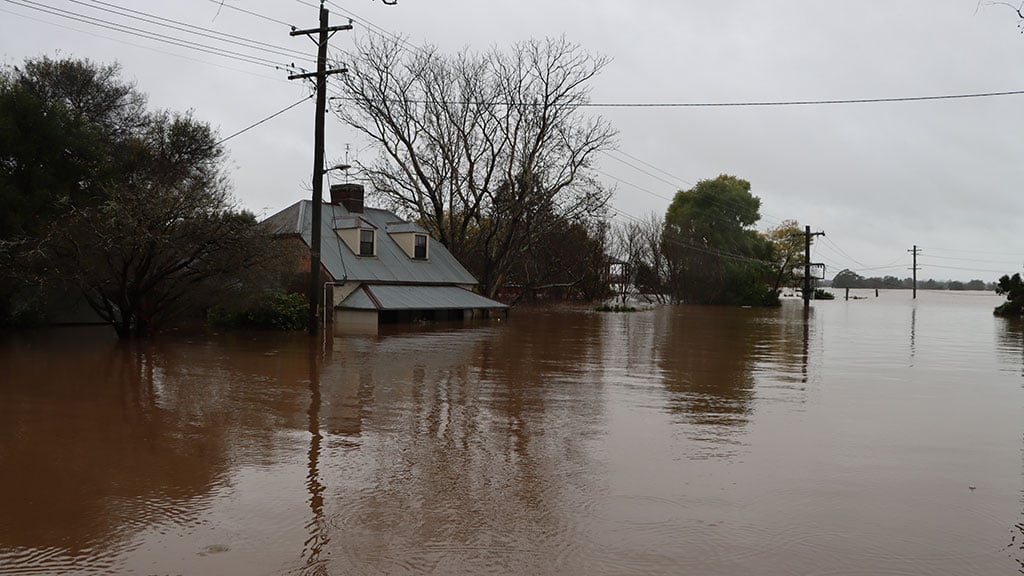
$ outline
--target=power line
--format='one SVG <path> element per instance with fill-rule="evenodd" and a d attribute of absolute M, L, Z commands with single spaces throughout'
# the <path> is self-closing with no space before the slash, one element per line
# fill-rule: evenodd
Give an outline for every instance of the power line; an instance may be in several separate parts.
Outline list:
<path fill-rule="evenodd" d="M 268 76 L 237 68 L 163 50 L 153 47 L 81 29 L 36 17 L 0 8 L 0 12 L 55 27 L 90 36 L 165 55 L 180 59 L 242 73 L 256 77 L 279 82 L 288 83 L 284 78 Z"/>
<path fill-rule="evenodd" d="M 728 259 L 745 262 L 774 266 L 776 263 L 747 256 L 723 251 L 701 246 L 687 241 L 677 236 L 671 234 L 671 230 L 666 230 L 667 234 L 663 236 L 664 241 L 668 242 L 676 246 Z M 631 221 L 638 223 L 644 223 L 642 219 L 631 215 L 611 205 L 605 207 L 611 211 L 625 217 Z"/>
<path fill-rule="evenodd" d="M 236 35 L 183 22 L 120 6 L 100 0 L 90 0 L 91 4 L 82 0 L 66 0 L 72 3 L 100 10 L 112 14 L 125 17 L 218 41 L 224 41 L 223 37 L 247 44 L 247 48 L 259 50 L 276 55 L 297 58 L 308 58 L 308 54 L 299 51 Z M 108 7 L 106 8 L 91 5 L 95 4 Z"/>
<path fill-rule="evenodd" d="M 404 38 L 372 22 L 341 6 L 337 3 L 331 0 L 326 0 L 326 3 L 337 8 L 339 12 L 343 14 L 354 22 L 362 24 L 369 32 L 377 34 L 379 36 L 386 37 L 396 42 L 404 49 L 409 52 L 422 53 L 429 52 L 426 48 L 411 43 Z"/>
<path fill-rule="evenodd" d="M 290 23 L 286 22 L 252 11 L 229 4 L 226 0 L 208 0 L 223 8 L 227 8 L 278 24 L 294 29 L 296 26 Z"/>
<path fill-rule="evenodd" d="M 277 69 L 290 69 L 289 65 L 279 63 L 257 56 L 227 50 L 191 41 L 139 29 L 134 27 L 116 23 L 67 10 L 48 7 L 29 0 L 5 0 L 6 2 L 29 9 L 115 31 L 177 46 L 266 67 Z"/>
<path fill-rule="evenodd" d="M 938 268 L 956 270 L 966 271 L 981 272 L 988 272 L 1000 274 L 1004 274 L 1008 272 L 1005 270 L 997 270 L 977 268 L 973 268 L 959 267 L 949 266 L 934 264 L 928 264 L 926 265 L 932 268 Z"/>
<path fill-rule="evenodd" d="M 1007 264 L 1016 265 L 1021 263 L 1020 260 L 1013 261 L 997 260 L 985 260 L 981 259 L 965 258 L 946 256 L 939 256 L 932 254 L 928 254 L 926 258 L 934 258 L 944 260 L 951 260 L 971 262 L 986 263 Z M 933 250 L 930 247 L 929 250 Z"/>
<path fill-rule="evenodd" d="M 1003 256 L 1024 256 L 1024 253 L 1020 252 L 999 252 L 962 249 L 940 248 L 929 247 L 930 251 L 950 252 L 959 253 L 972 253 L 992 255 Z"/>
<path fill-rule="evenodd" d="M 573 106 L 584 108 L 698 108 L 721 107 L 775 107 L 829 105 L 845 105 L 879 103 L 913 102 L 967 99 L 1024 95 L 1024 89 L 1013 91 L 987 92 L 946 95 L 852 99 L 803 100 L 777 101 L 715 102 L 677 102 L 673 103 L 639 102 L 594 102 L 574 103 Z M 479 104 L 474 102 L 460 101 L 442 102 L 442 103 L 460 105 Z M 402 102 L 417 104 L 429 103 L 427 101 L 408 99 Z M 539 103 L 513 103 L 517 105 L 530 105 L 539 106 Z M 356 98 L 342 98 L 352 100 Z"/>
<path fill-rule="evenodd" d="M 887 97 L 852 99 L 793 100 L 783 101 L 712 102 L 672 103 L 586 103 L 579 105 L 585 107 L 618 108 L 676 108 L 699 107 L 771 107 L 794 106 L 837 105 L 933 101 L 982 98 L 1024 95 L 1024 90 L 985 92 L 958 94 L 898 97 Z"/>
<path fill-rule="evenodd" d="M 867 266 L 861 262 L 860 262 L 851 256 L 839 247 L 836 243 L 826 236 L 822 238 L 834 249 L 840 254 L 856 264 L 862 267 Z"/>
<path fill-rule="evenodd" d="M 280 115 L 310 99 L 314 95 L 310 94 L 309 96 L 305 97 L 281 110 L 270 115 L 216 142 L 214 146 L 219 145 L 256 127 Z"/>

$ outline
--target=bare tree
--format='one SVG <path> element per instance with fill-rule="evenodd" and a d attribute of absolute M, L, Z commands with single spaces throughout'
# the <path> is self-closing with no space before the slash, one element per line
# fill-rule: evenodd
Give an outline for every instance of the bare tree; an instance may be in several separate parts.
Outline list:
<path fill-rule="evenodd" d="M 625 297 L 630 291 L 635 291 L 647 298 L 663 303 L 667 302 L 670 273 L 669 262 L 664 253 L 664 219 L 652 212 L 647 218 L 618 223 L 612 231 L 613 243 L 612 254 L 620 263 L 622 270 L 618 288 L 620 297 Z"/>
<path fill-rule="evenodd" d="M 358 46 L 346 56 L 349 73 L 343 77 L 343 98 L 336 111 L 340 119 L 366 135 L 381 150 L 377 160 L 359 166 L 369 177 L 379 197 L 393 209 L 420 222 L 475 272 L 491 296 L 500 288 L 518 256 L 537 247 L 536 239 L 567 220 L 581 220 L 598 213 L 610 197 L 590 171 L 595 153 L 612 148 L 615 132 L 602 118 L 585 116 L 581 109 L 589 100 L 588 84 L 607 63 L 607 58 L 591 55 L 563 38 L 519 43 L 506 53 L 495 49 L 481 55 L 465 50 L 449 57 L 432 48 L 407 53 L 398 40 L 376 38 Z"/>

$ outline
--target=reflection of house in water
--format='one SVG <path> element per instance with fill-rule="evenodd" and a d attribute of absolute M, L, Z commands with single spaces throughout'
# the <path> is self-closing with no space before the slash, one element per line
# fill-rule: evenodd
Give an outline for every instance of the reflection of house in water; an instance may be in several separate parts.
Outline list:
<path fill-rule="evenodd" d="M 378 323 L 469 319 L 485 317 L 496 311 L 505 312 L 509 307 L 471 291 L 478 282 L 445 248 L 418 225 L 402 220 L 391 211 L 363 207 L 363 187 L 357 183 L 331 186 L 331 203 L 324 205 L 320 224 L 322 232 L 321 261 L 325 278 L 325 305 L 334 311 L 327 319 L 334 322 L 334 333 L 377 333 Z M 280 237 L 295 239 L 308 248 L 311 241 L 312 201 L 302 200 L 264 221 Z"/>

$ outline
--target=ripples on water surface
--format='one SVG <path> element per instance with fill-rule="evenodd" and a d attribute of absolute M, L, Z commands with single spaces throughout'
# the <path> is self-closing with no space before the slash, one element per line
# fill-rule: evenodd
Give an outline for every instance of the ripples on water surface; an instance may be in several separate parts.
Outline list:
<path fill-rule="evenodd" d="M 668 307 L 631 314 L 600 314 L 581 309 L 516 309 L 510 322 L 391 330 L 377 338 L 340 338 L 314 345 L 299 335 L 167 335 L 143 345 L 120 345 L 104 329 L 69 329 L 19 336 L 0 344 L 0 574 L 809 574 L 1008 574 L 1021 570 L 1024 328 L 990 315 L 998 297 L 970 294 L 885 292 L 878 298 L 817 303 L 806 313 L 798 303 L 774 310 Z"/>

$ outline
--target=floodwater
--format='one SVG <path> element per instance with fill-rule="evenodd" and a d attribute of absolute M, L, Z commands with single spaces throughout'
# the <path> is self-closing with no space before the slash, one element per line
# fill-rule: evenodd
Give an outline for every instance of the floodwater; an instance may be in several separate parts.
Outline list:
<path fill-rule="evenodd" d="M 391 328 L 381 336 L 312 341 L 302 334 L 164 334 L 151 343 L 120 345 L 107 330 L 75 327 L 0 340 L 0 574 L 278 575 L 323 574 L 550 574 L 855 575 L 1016 574 L 1024 565 L 1024 325 L 991 316 L 1001 298 L 981 293 L 882 292 L 880 298 L 815 302 L 807 314 L 797 301 L 776 310 L 668 307 L 628 314 L 603 314 L 581 309 L 515 309 L 507 322 Z"/>

